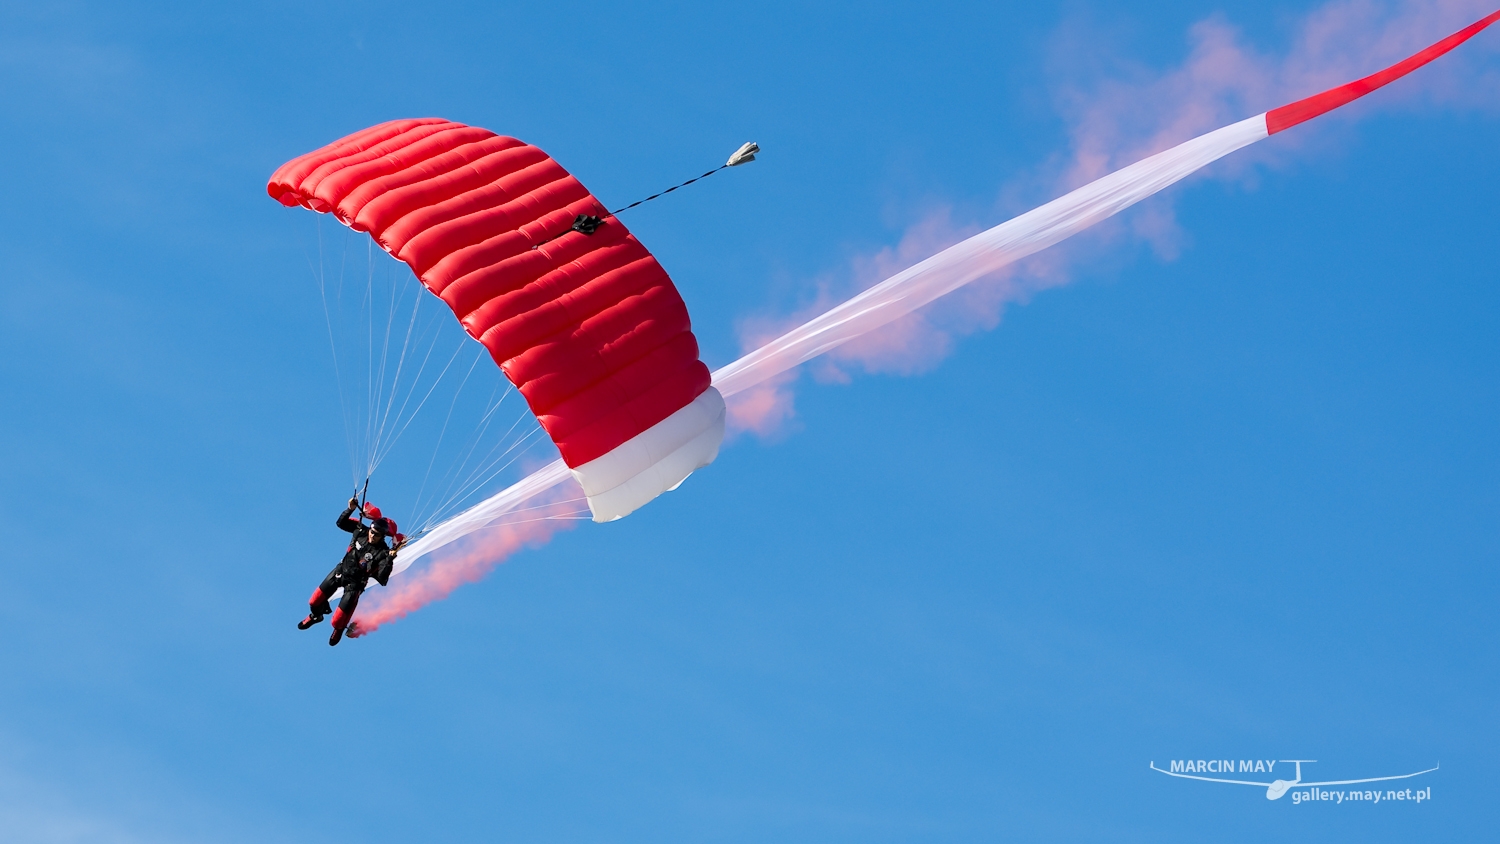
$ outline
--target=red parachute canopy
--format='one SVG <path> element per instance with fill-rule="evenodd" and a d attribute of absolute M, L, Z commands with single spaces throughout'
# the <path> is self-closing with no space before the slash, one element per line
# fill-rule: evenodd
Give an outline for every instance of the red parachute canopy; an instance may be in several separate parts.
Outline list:
<path fill-rule="evenodd" d="M 439 118 L 395 120 L 366 129 L 286 163 L 269 179 L 268 194 L 283 204 L 331 213 L 353 229 L 369 233 L 386 251 L 407 264 L 427 289 L 447 303 L 470 335 L 479 340 L 522 395 L 587 491 L 597 520 L 618 519 L 712 460 L 722 436 L 723 405 L 702 362 L 684 302 L 667 273 L 639 241 L 588 190 L 543 151 L 521 141 Z M 607 218 L 592 235 L 570 229 L 579 214 Z M 599 497 L 612 490 L 624 498 L 601 511 Z"/>

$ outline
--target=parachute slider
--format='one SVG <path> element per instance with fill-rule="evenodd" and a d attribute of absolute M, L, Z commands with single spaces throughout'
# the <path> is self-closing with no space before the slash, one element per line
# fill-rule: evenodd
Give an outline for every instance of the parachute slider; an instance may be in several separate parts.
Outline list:
<path fill-rule="evenodd" d="M 732 167 L 755 160 L 755 155 L 761 150 L 756 142 L 747 142 L 734 152 L 727 161 L 724 167 Z"/>

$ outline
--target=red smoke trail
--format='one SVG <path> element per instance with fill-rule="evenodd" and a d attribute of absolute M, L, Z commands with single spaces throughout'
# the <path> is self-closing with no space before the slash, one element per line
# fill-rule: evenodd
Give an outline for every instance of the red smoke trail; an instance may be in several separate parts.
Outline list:
<path fill-rule="evenodd" d="M 434 553 L 426 566 L 400 573 L 392 578 L 390 588 L 372 595 L 371 605 L 359 608 L 348 635 L 357 637 L 373 632 L 383 625 L 400 619 L 433 602 L 443 599 L 460 586 L 478 581 L 519 549 L 543 545 L 557 532 L 573 527 L 579 520 L 576 501 L 563 500 L 566 490 L 553 489 L 534 504 L 489 527 L 478 530 Z"/>

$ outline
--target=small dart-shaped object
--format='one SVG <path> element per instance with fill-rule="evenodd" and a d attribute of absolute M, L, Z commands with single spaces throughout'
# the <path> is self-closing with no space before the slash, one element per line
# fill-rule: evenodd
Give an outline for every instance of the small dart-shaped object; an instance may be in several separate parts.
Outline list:
<path fill-rule="evenodd" d="M 748 142 L 743 145 L 732 154 L 724 166 L 731 167 L 750 162 L 755 160 L 755 155 L 761 150 L 756 142 Z"/>

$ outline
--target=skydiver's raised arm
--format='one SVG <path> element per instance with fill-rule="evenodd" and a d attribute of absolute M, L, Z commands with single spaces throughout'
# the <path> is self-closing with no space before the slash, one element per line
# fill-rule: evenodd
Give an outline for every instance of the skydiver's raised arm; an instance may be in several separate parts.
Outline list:
<path fill-rule="evenodd" d="M 350 518 L 351 514 L 358 508 L 359 504 L 357 497 L 350 499 L 348 506 L 340 515 L 336 522 L 336 526 L 345 532 L 354 533 L 364 529 L 363 524 Z"/>

